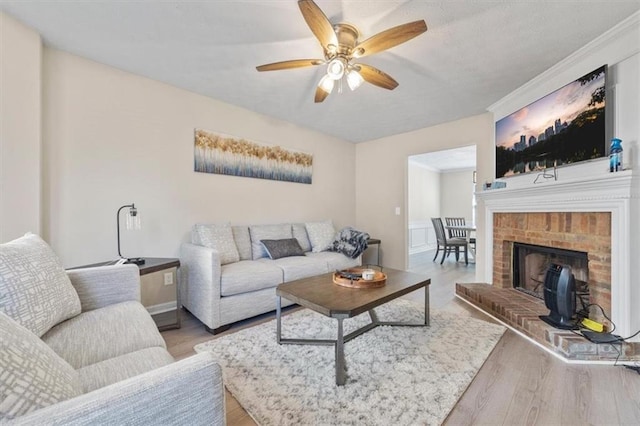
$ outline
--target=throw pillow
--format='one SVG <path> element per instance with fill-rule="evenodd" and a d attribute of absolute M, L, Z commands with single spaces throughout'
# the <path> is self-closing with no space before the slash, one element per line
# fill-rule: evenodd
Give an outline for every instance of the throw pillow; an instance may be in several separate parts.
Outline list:
<path fill-rule="evenodd" d="M 306 223 L 305 225 L 312 248 L 312 252 L 321 252 L 327 250 L 333 242 L 336 234 L 331 221 L 325 221 L 323 222 L 318 222 Z"/>
<path fill-rule="evenodd" d="M 304 256 L 304 252 L 297 239 L 293 238 L 288 239 L 276 240 L 261 240 L 268 255 L 272 259 L 277 259 L 285 257 L 298 256 Z"/>
<path fill-rule="evenodd" d="M 293 238 L 291 224 L 279 224 L 277 225 L 262 225 L 250 226 L 250 232 L 252 244 L 252 259 L 254 260 L 268 256 L 260 240 L 267 239 L 275 240 Z"/>
<path fill-rule="evenodd" d="M 312 248 L 307 233 L 304 223 L 297 223 L 292 225 L 292 231 L 293 237 L 297 239 L 300 245 L 304 252 L 309 252 Z"/>
<path fill-rule="evenodd" d="M 211 248 L 219 252 L 221 264 L 224 265 L 230 263 L 238 262 L 240 258 L 235 242 L 230 224 L 196 224 L 193 229 L 192 238 L 193 242 L 200 245 Z"/>
<path fill-rule="evenodd" d="M 0 312 L 0 372 L 0 423 L 10 420 L 36 410 L 82 394 L 82 386 L 77 372 L 64 360 L 35 335 L 6 315 Z"/>
<path fill-rule="evenodd" d="M 28 329 L 39 337 L 43 335 L 55 325 L 80 313 L 81 307 L 79 297 L 58 258 L 46 242 L 34 234 L 28 233 L 22 237 L 10 242 L 0 245 L 0 310 Z"/>

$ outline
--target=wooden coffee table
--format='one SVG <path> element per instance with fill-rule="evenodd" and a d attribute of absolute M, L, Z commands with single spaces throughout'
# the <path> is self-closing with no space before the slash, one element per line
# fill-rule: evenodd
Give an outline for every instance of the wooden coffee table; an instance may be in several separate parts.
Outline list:
<path fill-rule="evenodd" d="M 346 378 L 346 366 L 344 354 L 344 344 L 358 336 L 380 325 L 401 326 L 429 326 L 429 291 L 430 279 L 422 275 L 388 268 L 381 269 L 387 276 L 386 285 L 380 288 L 364 289 L 349 288 L 334 284 L 330 273 L 280 284 L 276 289 L 277 301 L 276 313 L 277 325 L 277 344 L 290 344 L 335 345 L 335 355 L 336 385 L 344 385 Z M 281 301 L 282 297 L 329 317 L 337 319 L 338 334 L 336 340 L 283 338 L 281 334 Z M 425 288 L 425 312 L 424 323 L 416 324 L 380 321 L 373 309 L 396 298 L 414 291 Z M 346 335 L 343 330 L 343 320 L 356 316 L 367 311 L 371 319 L 371 323 Z"/>

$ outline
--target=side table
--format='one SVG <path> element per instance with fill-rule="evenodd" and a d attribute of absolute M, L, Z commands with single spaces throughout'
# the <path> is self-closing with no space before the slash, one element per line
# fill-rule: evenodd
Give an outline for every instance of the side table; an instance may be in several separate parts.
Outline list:
<path fill-rule="evenodd" d="M 377 259 L 376 266 L 381 266 L 380 263 L 380 248 L 381 240 L 379 239 L 373 238 L 369 238 L 368 240 L 368 244 L 369 246 L 374 245 L 376 245 L 377 255 Z"/>
<path fill-rule="evenodd" d="M 158 258 L 144 257 L 145 263 L 138 266 L 140 272 L 141 280 L 143 276 L 159 272 L 166 271 L 176 268 L 175 280 L 176 294 L 176 300 L 175 321 L 163 312 L 163 313 L 151 315 L 161 331 L 179 328 L 181 327 L 180 308 L 181 308 L 180 297 L 180 291 L 179 287 L 180 283 L 180 261 L 176 258 Z M 108 261 L 74 267 L 68 269 L 74 269 L 114 265 L 116 261 Z M 159 278 L 164 280 L 164 274 Z M 159 285 L 165 285 L 162 281 Z M 169 275 L 169 272 L 164 273 Z"/>

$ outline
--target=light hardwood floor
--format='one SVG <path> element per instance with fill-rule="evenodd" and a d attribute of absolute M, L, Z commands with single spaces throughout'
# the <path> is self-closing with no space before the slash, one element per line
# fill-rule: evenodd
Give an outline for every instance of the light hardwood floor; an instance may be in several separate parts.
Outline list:
<path fill-rule="evenodd" d="M 566 364 L 508 329 L 505 334 L 447 418 L 444 424 L 453 425 L 561 425 L 579 424 L 608 425 L 640 425 L 640 374 L 622 367 Z M 461 307 L 472 317 L 488 321 L 494 320 L 455 297 L 455 282 L 475 282 L 475 266 L 453 261 L 453 255 L 442 264 L 432 262 L 434 251 L 411 255 L 409 270 L 424 273 L 431 277 L 430 300 L 432 309 Z M 194 354 L 193 345 L 215 338 L 205 331 L 203 325 L 188 312 L 182 311 L 182 329 L 162 332 L 172 356 L 180 359 Z M 227 391 L 226 397 L 227 425 L 255 425 L 252 419 Z M 274 314 L 270 313 L 234 325 L 226 334 L 272 319 Z M 424 294 L 419 291 L 405 297 L 419 302 L 423 300 Z M 287 313 L 300 308 L 288 308 Z"/>

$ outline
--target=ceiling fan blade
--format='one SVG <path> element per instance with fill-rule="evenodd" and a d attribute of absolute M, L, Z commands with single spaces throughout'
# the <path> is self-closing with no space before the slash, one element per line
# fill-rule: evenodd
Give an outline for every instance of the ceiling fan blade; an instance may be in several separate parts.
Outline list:
<path fill-rule="evenodd" d="M 392 90 L 396 88 L 399 83 L 390 76 L 382 71 L 376 68 L 369 65 L 363 64 L 355 64 L 359 69 L 358 71 L 364 80 L 372 84 L 385 89 Z"/>
<path fill-rule="evenodd" d="M 405 42 L 427 31 L 427 27 L 424 20 L 420 20 L 400 25 L 381 32 L 367 39 L 360 43 L 353 49 L 352 55 L 355 59 L 380 52 L 396 46 Z"/>
<path fill-rule="evenodd" d="M 292 60 L 277 62 L 258 66 L 255 68 L 259 71 L 269 71 L 289 69 L 298 68 L 323 64 L 326 61 L 318 59 L 300 59 L 296 60 Z"/>
<path fill-rule="evenodd" d="M 307 24 L 325 50 L 332 50 L 328 46 L 333 46 L 333 51 L 338 45 L 337 37 L 332 25 L 326 16 L 318 6 L 311 0 L 299 0 L 298 5 Z"/>

